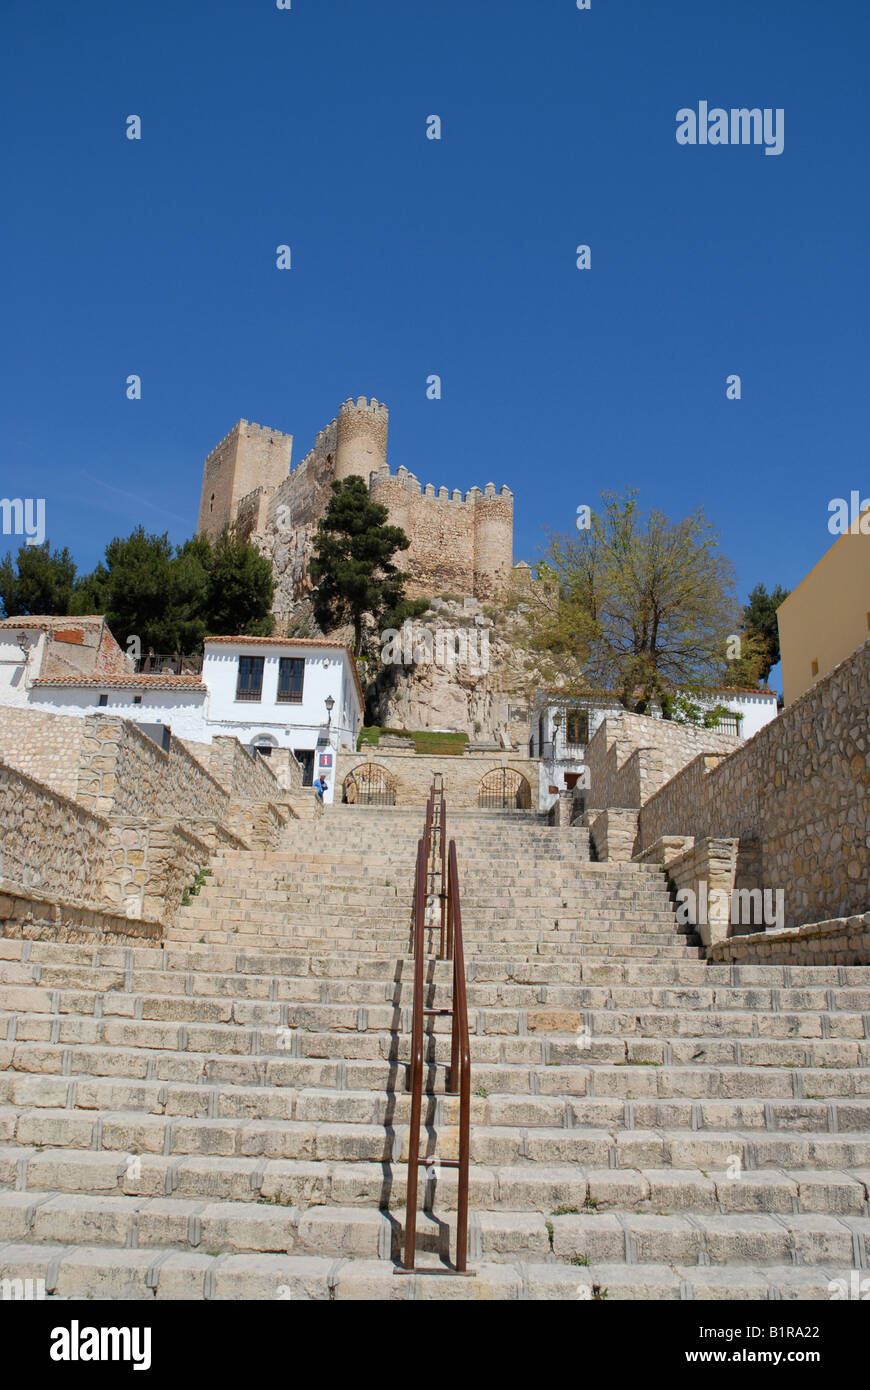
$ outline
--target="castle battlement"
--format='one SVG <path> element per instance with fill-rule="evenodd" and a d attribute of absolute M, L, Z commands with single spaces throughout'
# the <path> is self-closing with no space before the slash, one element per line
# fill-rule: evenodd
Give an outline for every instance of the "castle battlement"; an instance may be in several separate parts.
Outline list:
<path fill-rule="evenodd" d="M 386 464 L 380 469 L 371 471 L 369 475 L 370 490 L 389 480 L 396 481 L 415 495 L 421 495 L 434 501 L 450 505 L 473 506 L 481 505 L 492 499 L 502 499 L 512 502 L 513 496 L 511 489 L 504 485 L 497 491 L 494 482 L 487 483 L 483 491 L 477 485 L 470 487 L 464 495 L 460 489 L 455 488 L 451 491 L 444 485 L 437 487 L 429 482 L 423 486 L 417 477 L 401 464 L 394 474 Z"/>
<path fill-rule="evenodd" d="M 410 577 L 407 591 L 412 598 L 447 592 L 489 598 L 508 586 L 512 564 L 513 494 L 509 488 L 491 483 L 463 491 L 425 483 L 402 465 L 393 474 L 387 461 L 389 409 L 375 398 L 360 397 L 342 402 L 336 416 L 316 436 L 314 445 L 295 468 L 290 467 L 292 435 L 242 419 L 209 454 L 205 464 L 199 529 L 215 536 L 225 524 L 234 524 L 272 557 L 277 579 L 276 612 L 302 597 L 310 588 L 307 567 L 315 532 L 330 500 L 332 483 L 355 475 L 367 480 L 371 498 L 386 507 L 391 523 L 403 529 L 411 543 L 401 562 Z"/>

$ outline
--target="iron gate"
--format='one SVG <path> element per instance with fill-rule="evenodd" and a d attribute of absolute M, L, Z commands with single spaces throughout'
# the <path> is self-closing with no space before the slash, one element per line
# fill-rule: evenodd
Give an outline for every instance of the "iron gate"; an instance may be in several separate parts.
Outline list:
<path fill-rule="evenodd" d="M 374 764 L 367 764 L 353 770 L 344 781 L 343 798 L 344 802 L 366 805 L 394 806 L 396 802 L 395 782 L 384 769 Z"/>
<path fill-rule="evenodd" d="M 493 770 L 484 777 L 479 787 L 478 804 L 480 808 L 493 809 L 529 809 L 531 805 L 531 796 L 529 783 L 520 773 L 508 768 L 499 768 Z"/>

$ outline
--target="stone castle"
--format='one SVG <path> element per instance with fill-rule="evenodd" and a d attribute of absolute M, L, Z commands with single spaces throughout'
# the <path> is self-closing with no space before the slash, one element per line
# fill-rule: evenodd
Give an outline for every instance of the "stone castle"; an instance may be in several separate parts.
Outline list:
<path fill-rule="evenodd" d="M 463 492 L 422 483 L 403 466 L 392 472 L 387 461 L 388 409 L 376 400 L 362 397 L 341 404 L 337 417 L 317 435 L 314 447 L 291 472 L 292 435 L 241 420 L 206 458 L 204 469 L 198 531 L 215 538 L 226 525 L 233 525 L 272 559 L 276 580 L 275 611 L 279 624 L 309 589 L 308 568 L 314 533 L 331 496 L 330 484 L 357 474 L 367 482 L 371 498 L 387 507 L 391 524 L 402 527 L 411 545 L 397 560 L 410 577 L 405 589 L 409 597 L 427 597 L 443 593 L 491 600 L 506 589 L 512 569 L 513 537 L 513 493 L 504 485 L 498 493 L 493 483 Z"/>

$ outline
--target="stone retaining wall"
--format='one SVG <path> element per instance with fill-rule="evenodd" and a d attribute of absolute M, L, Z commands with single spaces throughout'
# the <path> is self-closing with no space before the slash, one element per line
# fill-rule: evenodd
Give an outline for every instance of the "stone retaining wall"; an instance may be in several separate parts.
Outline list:
<path fill-rule="evenodd" d="M 641 810 L 636 853 L 641 853 L 663 835 L 740 838 L 741 880 L 749 887 L 749 873 L 743 865 L 753 862 L 756 886 L 784 892 L 786 926 L 866 912 L 870 898 L 870 726 L 867 721 L 870 686 L 870 641 L 729 756 L 699 756 L 646 803 Z"/>
<path fill-rule="evenodd" d="M 586 800 L 587 806 L 600 808 L 641 806 L 700 753 L 728 753 L 741 746 L 741 740 L 734 735 L 625 712 L 603 720 L 588 744 L 585 761 L 589 770 L 589 788 Z"/>
<path fill-rule="evenodd" d="M 740 936 L 714 945 L 709 952 L 710 961 L 740 964 L 779 965 L 870 966 L 870 912 L 861 915 L 813 923 L 781 931 L 769 931 Z"/>
<path fill-rule="evenodd" d="M 501 767 L 512 768 L 529 782 L 532 808 L 537 808 L 538 762 L 513 752 L 457 756 L 418 755 L 412 751 L 396 750 L 384 754 L 374 745 L 358 753 L 342 752 L 336 756 L 336 799 L 340 801 L 342 783 L 347 774 L 362 765 L 372 763 L 383 769 L 395 783 L 396 805 L 425 806 L 435 772 L 443 772 L 445 794 L 452 806 L 460 808 L 477 807 L 480 783 L 487 773 Z"/>
<path fill-rule="evenodd" d="M 79 766 L 85 721 L 80 718 L 51 714 L 28 708 L 0 707 L 0 761 L 67 797 L 76 798 Z"/>
<path fill-rule="evenodd" d="M 16 769 L 0 763 L 0 875 L 26 888 L 57 896 L 71 902 L 93 901 L 94 886 L 102 881 L 105 846 L 110 829 L 107 821 Z"/>

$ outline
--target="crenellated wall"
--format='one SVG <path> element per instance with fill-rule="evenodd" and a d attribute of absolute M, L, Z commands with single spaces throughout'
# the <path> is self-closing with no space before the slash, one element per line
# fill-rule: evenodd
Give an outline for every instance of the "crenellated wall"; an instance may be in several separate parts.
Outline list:
<path fill-rule="evenodd" d="M 494 598 L 510 586 L 513 556 L 513 495 L 506 486 L 498 492 L 492 483 L 463 492 L 421 483 L 403 467 L 391 474 L 387 461 L 389 411 L 382 403 L 362 397 L 343 402 L 336 417 L 318 434 L 314 446 L 291 473 L 290 468 L 292 437 L 241 421 L 206 458 L 198 529 L 214 537 L 230 521 L 271 559 L 276 579 L 275 613 L 280 622 L 310 587 L 308 569 L 315 530 L 329 503 L 332 482 L 356 475 L 366 480 L 372 499 L 387 507 L 391 523 L 404 529 L 411 547 L 396 558 L 410 577 L 406 590 L 411 598 L 449 593 L 462 597 Z"/>

